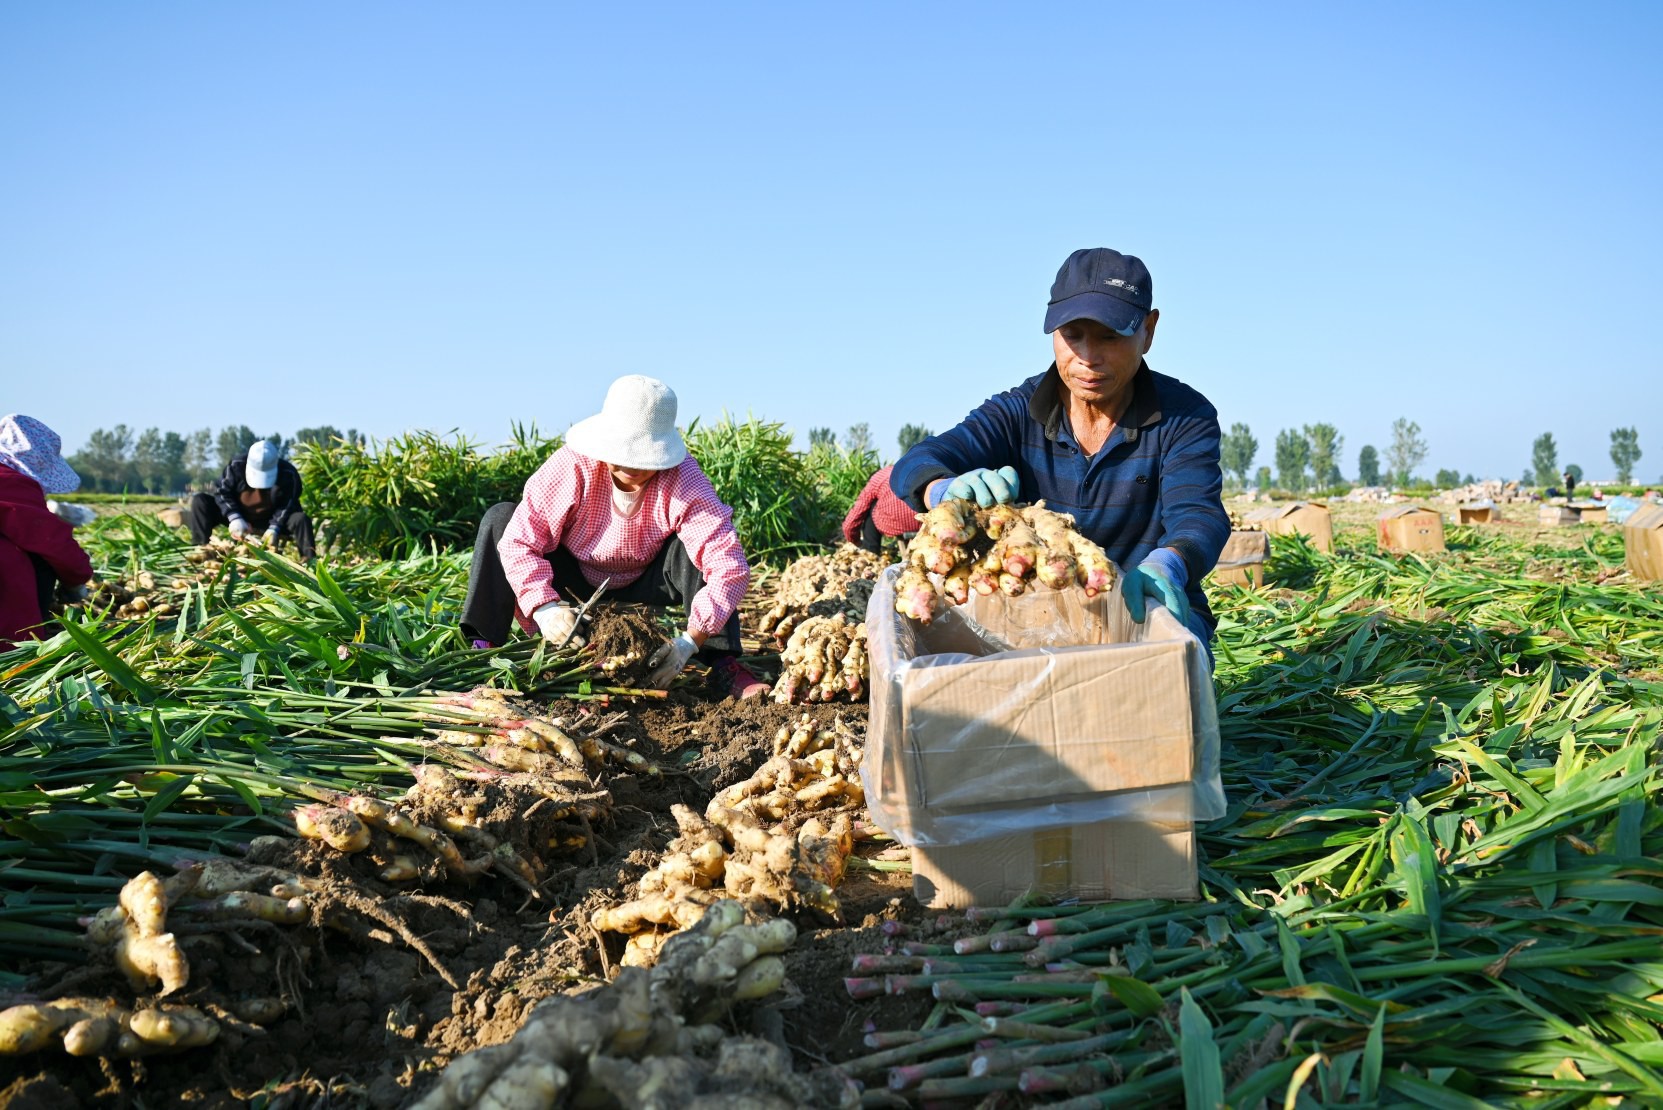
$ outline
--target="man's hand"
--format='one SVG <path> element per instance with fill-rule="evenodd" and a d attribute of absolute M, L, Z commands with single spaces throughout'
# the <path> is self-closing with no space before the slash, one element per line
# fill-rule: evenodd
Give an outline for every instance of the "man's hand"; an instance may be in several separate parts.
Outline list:
<path fill-rule="evenodd" d="M 531 615 L 544 639 L 557 646 L 566 641 L 566 646 L 581 647 L 586 643 L 585 636 L 576 631 L 578 616 L 575 608 L 563 602 L 550 602 L 533 611 Z"/>
<path fill-rule="evenodd" d="M 982 468 L 963 473 L 950 481 L 942 498 L 974 499 L 981 508 L 989 508 L 996 503 L 1007 504 L 1015 501 L 1020 488 L 1019 478 L 1013 466 L 1005 466 L 996 471 Z"/>
<path fill-rule="evenodd" d="M 1122 592 L 1127 609 L 1135 622 L 1143 623 L 1147 615 L 1147 599 L 1152 597 L 1170 610 L 1180 623 L 1187 624 L 1191 609 L 1186 594 L 1157 563 L 1147 561 L 1123 576 Z"/>
<path fill-rule="evenodd" d="M 265 531 L 263 539 L 265 547 L 275 549 L 279 538 L 279 533 L 277 529 L 272 528 Z"/>
<path fill-rule="evenodd" d="M 648 666 L 652 668 L 647 681 L 649 688 L 666 689 L 685 667 L 697 648 L 693 640 L 684 634 L 679 635 L 662 645 L 648 660 Z"/>
<path fill-rule="evenodd" d="M 242 516 L 234 515 L 228 519 L 228 525 L 231 536 L 236 539 L 242 539 L 250 533 L 250 526 Z"/>

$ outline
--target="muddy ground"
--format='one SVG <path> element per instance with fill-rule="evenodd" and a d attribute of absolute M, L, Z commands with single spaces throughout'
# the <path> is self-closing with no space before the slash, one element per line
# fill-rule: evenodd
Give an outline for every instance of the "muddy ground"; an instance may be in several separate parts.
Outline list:
<path fill-rule="evenodd" d="M 550 713 L 578 724 L 628 711 L 606 735 L 671 769 L 661 777 L 607 772 L 615 809 L 586 846 L 552 863 L 538 901 L 491 874 L 468 888 L 428 881 L 419 891 L 382 884 L 367 861 L 300 847 L 286 862 L 338 884 L 344 898 L 378 898 L 428 951 L 425 956 L 386 925 L 342 909 L 337 928 L 299 927 L 200 937 L 191 942 L 192 986 L 176 999 L 189 1004 L 200 983 L 220 997 L 283 996 L 289 1012 L 268 1026 L 226 1031 L 211 1047 L 140 1061 L 75 1059 L 54 1050 L 0 1061 L 0 1107 L 401 1107 L 426 1091 L 443 1065 L 458 1053 L 509 1039 L 538 1000 L 604 980 L 618 965 L 625 938 L 596 932 L 587 923 L 593 909 L 626 899 L 676 831 L 668 809 L 681 801 L 701 812 L 714 791 L 746 778 L 770 755 L 777 729 L 806 713 L 828 723 L 838 715 L 864 735 L 866 705 L 787 706 L 722 697 L 691 669 L 664 700 L 551 703 Z M 867 1020 L 891 1029 L 916 1016 L 913 999 L 850 1001 L 841 983 L 854 952 L 884 950 L 883 921 L 931 922 L 910 897 L 911 875 L 856 868 L 839 891 L 843 921 L 798 914 L 799 938 L 789 957 L 785 994 L 733 1013 L 732 1028 L 784 1041 L 803 1070 L 860 1055 Z M 108 959 L 101 956 L 82 966 L 24 966 L 37 997 L 75 995 L 132 997 Z M 896 855 L 893 843 L 870 839 L 857 845 L 857 856 Z M 619 629 L 606 625 L 604 650 L 614 654 Z M 446 985 L 434 962 L 458 985 Z"/>

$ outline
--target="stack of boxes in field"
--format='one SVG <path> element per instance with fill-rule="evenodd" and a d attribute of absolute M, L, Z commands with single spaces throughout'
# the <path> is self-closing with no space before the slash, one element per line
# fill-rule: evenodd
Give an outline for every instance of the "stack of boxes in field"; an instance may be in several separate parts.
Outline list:
<path fill-rule="evenodd" d="M 1397 553 L 1422 552 L 1437 552 L 1446 550 L 1442 515 L 1436 511 L 1413 504 L 1405 504 L 1386 510 L 1377 518 L 1377 543 L 1382 551 Z"/>
<path fill-rule="evenodd" d="M 1234 529 L 1210 575 L 1219 583 L 1242 585 L 1255 588 L 1263 585 L 1264 566 L 1270 551 L 1268 535 L 1262 531 Z"/>
<path fill-rule="evenodd" d="M 1088 600 L 1080 590 L 1032 590 L 1016 598 L 976 595 L 924 626 L 893 612 L 896 567 L 889 569 L 873 592 L 867 616 L 871 673 L 871 711 L 862 777 L 870 812 L 876 824 L 913 848 L 914 894 L 934 909 L 1006 904 L 1028 891 L 1085 899 L 1194 898 L 1198 895 L 1193 821 L 1223 816 L 1216 708 L 1206 650 L 1164 607 L 1152 606 L 1144 625 L 1131 622 L 1117 588 Z"/>
<path fill-rule="evenodd" d="M 1663 505 L 1649 504 L 1636 509 L 1624 522 L 1625 562 L 1628 571 L 1633 578 L 1644 581 L 1663 581 Z"/>
<path fill-rule="evenodd" d="M 1331 553 L 1333 549 L 1333 536 L 1331 515 L 1327 504 L 1319 502 L 1294 502 L 1289 504 L 1264 508 L 1247 513 L 1243 518 L 1244 526 L 1272 534 L 1302 534 L 1308 537 L 1313 547 L 1325 553 Z"/>

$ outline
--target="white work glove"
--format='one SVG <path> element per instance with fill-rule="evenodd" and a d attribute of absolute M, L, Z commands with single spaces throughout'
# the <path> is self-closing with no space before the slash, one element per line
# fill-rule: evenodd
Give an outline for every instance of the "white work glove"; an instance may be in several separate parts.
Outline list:
<path fill-rule="evenodd" d="M 681 672 L 697 649 L 696 644 L 685 634 L 681 634 L 662 645 L 648 660 L 648 666 L 652 668 L 647 681 L 649 687 L 656 689 L 667 689 L 670 684 Z"/>
<path fill-rule="evenodd" d="M 277 529 L 271 528 L 264 533 L 263 541 L 265 546 L 269 548 L 275 548 L 279 537 L 279 533 Z"/>
<path fill-rule="evenodd" d="M 586 641 L 582 633 L 573 631 L 577 628 L 577 610 L 564 602 L 550 602 L 533 611 L 531 615 L 544 639 L 557 646 L 562 644 L 570 633 L 570 639 L 565 645 L 571 647 L 583 647 Z"/>
<path fill-rule="evenodd" d="M 238 539 L 246 537 L 250 531 L 250 527 L 246 520 L 239 515 L 232 515 L 228 521 L 229 530 L 232 537 Z"/>

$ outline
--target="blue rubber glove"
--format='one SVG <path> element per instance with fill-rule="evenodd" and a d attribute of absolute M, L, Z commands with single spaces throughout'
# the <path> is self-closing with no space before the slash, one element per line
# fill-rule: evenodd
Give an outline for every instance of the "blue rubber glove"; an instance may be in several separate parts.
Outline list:
<path fill-rule="evenodd" d="M 952 498 L 974 499 L 981 508 L 989 508 L 996 503 L 1005 504 L 1014 502 L 1021 486 L 1015 467 L 1005 466 L 996 471 L 983 468 L 969 471 L 954 478 L 946 487 L 941 500 Z"/>
<path fill-rule="evenodd" d="M 1190 614 L 1190 608 L 1182 579 L 1187 578 L 1181 559 L 1174 554 L 1159 549 L 1137 567 L 1125 575 L 1122 591 L 1127 609 L 1134 621 L 1143 623 L 1147 615 L 1147 599 L 1152 598 L 1165 606 L 1181 624 L 1187 624 Z"/>

